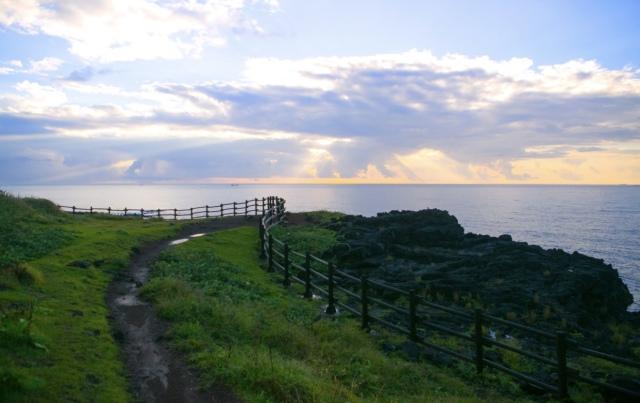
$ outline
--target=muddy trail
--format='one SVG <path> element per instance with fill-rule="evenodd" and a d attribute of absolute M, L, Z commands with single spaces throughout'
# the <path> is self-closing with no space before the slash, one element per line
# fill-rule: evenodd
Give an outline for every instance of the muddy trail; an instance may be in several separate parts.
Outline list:
<path fill-rule="evenodd" d="M 107 301 L 111 314 L 111 325 L 116 339 L 120 345 L 122 356 L 128 372 L 132 393 L 136 401 L 147 402 L 241 402 L 229 389 L 221 385 L 208 390 L 198 389 L 196 378 L 179 355 L 169 349 L 163 337 L 169 325 L 156 316 L 151 304 L 139 297 L 140 287 L 149 279 L 150 267 L 162 251 L 173 245 L 188 241 L 188 239 L 213 232 L 245 225 L 257 225 L 256 217 L 231 217 L 222 219 L 194 223 L 186 228 L 173 239 L 154 242 L 143 247 L 134 256 L 129 266 L 118 274 L 108 288 Z"/>

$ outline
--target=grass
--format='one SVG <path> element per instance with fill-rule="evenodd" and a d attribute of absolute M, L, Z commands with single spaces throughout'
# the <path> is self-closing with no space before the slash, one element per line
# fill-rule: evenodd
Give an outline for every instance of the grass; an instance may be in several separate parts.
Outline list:
<path fill-rule="evenodd" d="M 210 386 L 220 382 L 231 388 L 241 397 L 251 402 L 372 402 L 459 402 L 516 400 L 523 397 L 511 395 L 506 391 L 481 386 L 478 382 L 461 378 L 459 371 L 421 363 L 410 362 L 399 355 L 384 355 L 379 346 L 388 336 L 382 331 L 373 336 L 360 330 L 357 321 L 344 316 L 333 319 L 322 316 L 320 302 L 304 300 L 293 290 L 286 291 L 278 282 L 279 278 L 264 271 L 258 258 L 257 229 L 244 227 L 212 234 L 177 246 L 162 254 L 152 272 L 152 279 L 143 289 L 143 294 L 154 303 L 160 315 L 172 323 L 169 335 L 171 344 L 186 355 L 199 374 L 203 385 Z"/>
<path fill-rule="evenodd" d="M 337 241 L 336 232 L 330 229 L 326 228 L 326 224 L 339 219 L 344 215 L 336 212 L 322 211 L 313 211 L 315 212 L 301 213 L 297 214 L 304 223 L 300 225 L 282 226 L 277 226 L 272 229 L 272 233 L 274 237 L 288 243 L 290 247 L 294 250 L 302 252 L 309 252 L 317 256 L 321 256 L 331 250 Z"/>
<path fill-rule="evenodd" d="M 0 267 L 17 264 L 43 255 L 59 247 L 70 239 L 70 233 L 56 225 L 64 221 L 63 217 L 52 203 L 37 199 L 27 198 L 23 199 L 12 197 L 0 191 L 0 246 Z"/>
<path fill-rule="evenodd" d="M 108 310 L 105 301 L 105 291 L 114 273 L 127 266 L 132 249 L 145 242 L 167 237 L 178 230 L 179 225 L 159 221 L 83 215 L 73 216 L 60 213 L 50 201 L 36 199 L 20 199 L 0 192 L 0 402 L 102 401 L 109 402 L 130 400 L 128 387 L 116 344 L 111 334 L 107 318 Z"/>

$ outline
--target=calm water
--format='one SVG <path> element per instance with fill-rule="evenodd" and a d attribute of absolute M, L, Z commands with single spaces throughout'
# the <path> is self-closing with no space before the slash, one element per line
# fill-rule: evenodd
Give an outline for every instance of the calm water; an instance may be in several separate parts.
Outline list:
<path fill-rule="evenodd" d="M 335 210 L 353 214 L 373 215 L 377 212 L 395 209 L 420 209 L 429 207 L 444 209 L 455 215 L 467 231 L 495 235 L 510 233 L 514 239 L 540 245 L 546 248 L 561 248 L 570 252 L 575 250 L 604 260 L 618 270 L 634 296 L 633 310 L 640 310 L 640 186 L 487 186 L 427 185 L 255 185 L 230 186 L 226 185 L 108 185 L 104 186 L 9 186 L 5 190 L 24 196 L 30 195 L 48 198 L 60 204 L 88 207 L 169 208 L 186 208 L 192 206 L 242 200 L 269 195 L 277 195 L 286 198 L 289 211 L 304 211 L 322 209 Z"/>

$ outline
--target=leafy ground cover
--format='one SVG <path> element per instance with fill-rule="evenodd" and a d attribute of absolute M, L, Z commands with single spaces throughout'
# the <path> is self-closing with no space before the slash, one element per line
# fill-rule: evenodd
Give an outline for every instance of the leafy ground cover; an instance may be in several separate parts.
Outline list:
<path fill-rule="evenodd" d="M 485 387 L 471 375 L 468 367 L 441 368 L 422 362 L 410 362 L 398 353 L 383 353 L 380 344 L 395 337 L 382 331 L 368 334 L 359 329 L 358 322 L 344 315 L 334 319 L 323 316 L 321 302 L 303 300 L 296 289 L 285 290 L 276 275 L 266 273 L 261 266 L 258 254 L 258 236 L 255 228 L 244 227 L 216 233 L 181 244 L 163 253 L 152 271 L 152 280 L 143 288 L 143 294 L 153 302 L 159 314 L 173 323 L 168 336 L 172 345 L 186 355 L 199 374 L 203 385 L 208 386 L 221 382 L 234 390 L 238 395 L 251 402 L 325 402 L 348 401 L 423 402 L 438 401 L 447 402 L 524 400 L 525 396 L 506 387 Z"/>
<path fill-rule="evenodd" d="M 331 221 L 340 219 L 343 215 L 342 213 L 323 211 L 316 211 L 312 212 L 288 214 L 288 219 L 295 225 L 277 226 L 273 227 L 271 231 L 274 237 L 288 243 L 291 249 L 301 252 L 309 252 L 317 256 L 323 256 L 337 243 L 336 232 L 326 227 Z"/>
<path fill-rule="evenodd" d="M 72 216 L 58 212 L 54 204 L 45 200 L 16 198 L 0 192 L 0 402 L 23 401 L 35 402 L 70 401 L 129 401 L 128 388 L 117 346 L 109 329 L 105 292 L 113 275 L 127 265 L 131 251 L 142 243 L 167 237 L 176 232 L 180 225 L 169 222 L 112 217 L 80 215 Z"/>

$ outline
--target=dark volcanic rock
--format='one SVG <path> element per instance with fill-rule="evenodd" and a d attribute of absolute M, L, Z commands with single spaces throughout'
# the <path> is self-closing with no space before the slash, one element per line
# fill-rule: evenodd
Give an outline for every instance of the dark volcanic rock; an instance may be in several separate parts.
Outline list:
<path fill-rule="evenodd" d="M 359 274 L 366 272 L 372 277 L 382 279 L 400 287 L 417 287 L 429 293 L 447 298 L 478 302 L 495 314 L 534 322 L 538 320 L 561 321 L 571 326 L 588 327 L 593 324 L 622 316 L 633 300 L 626 286 L 612 267 L 600 260 L 575 252 L 571 254 L 558 249 L 546 250 L 538 246 L 512 241 L 510 234 L 496 237 L 466 233 L 455 217 L 442 210 L 430 209 L 415 212 L 407 211 L 395 211 L 379 214 L 375 217 L 347 216 L 330 225 L 338 232 L 340 241 L 333 251 L 341 267 Z"/>

